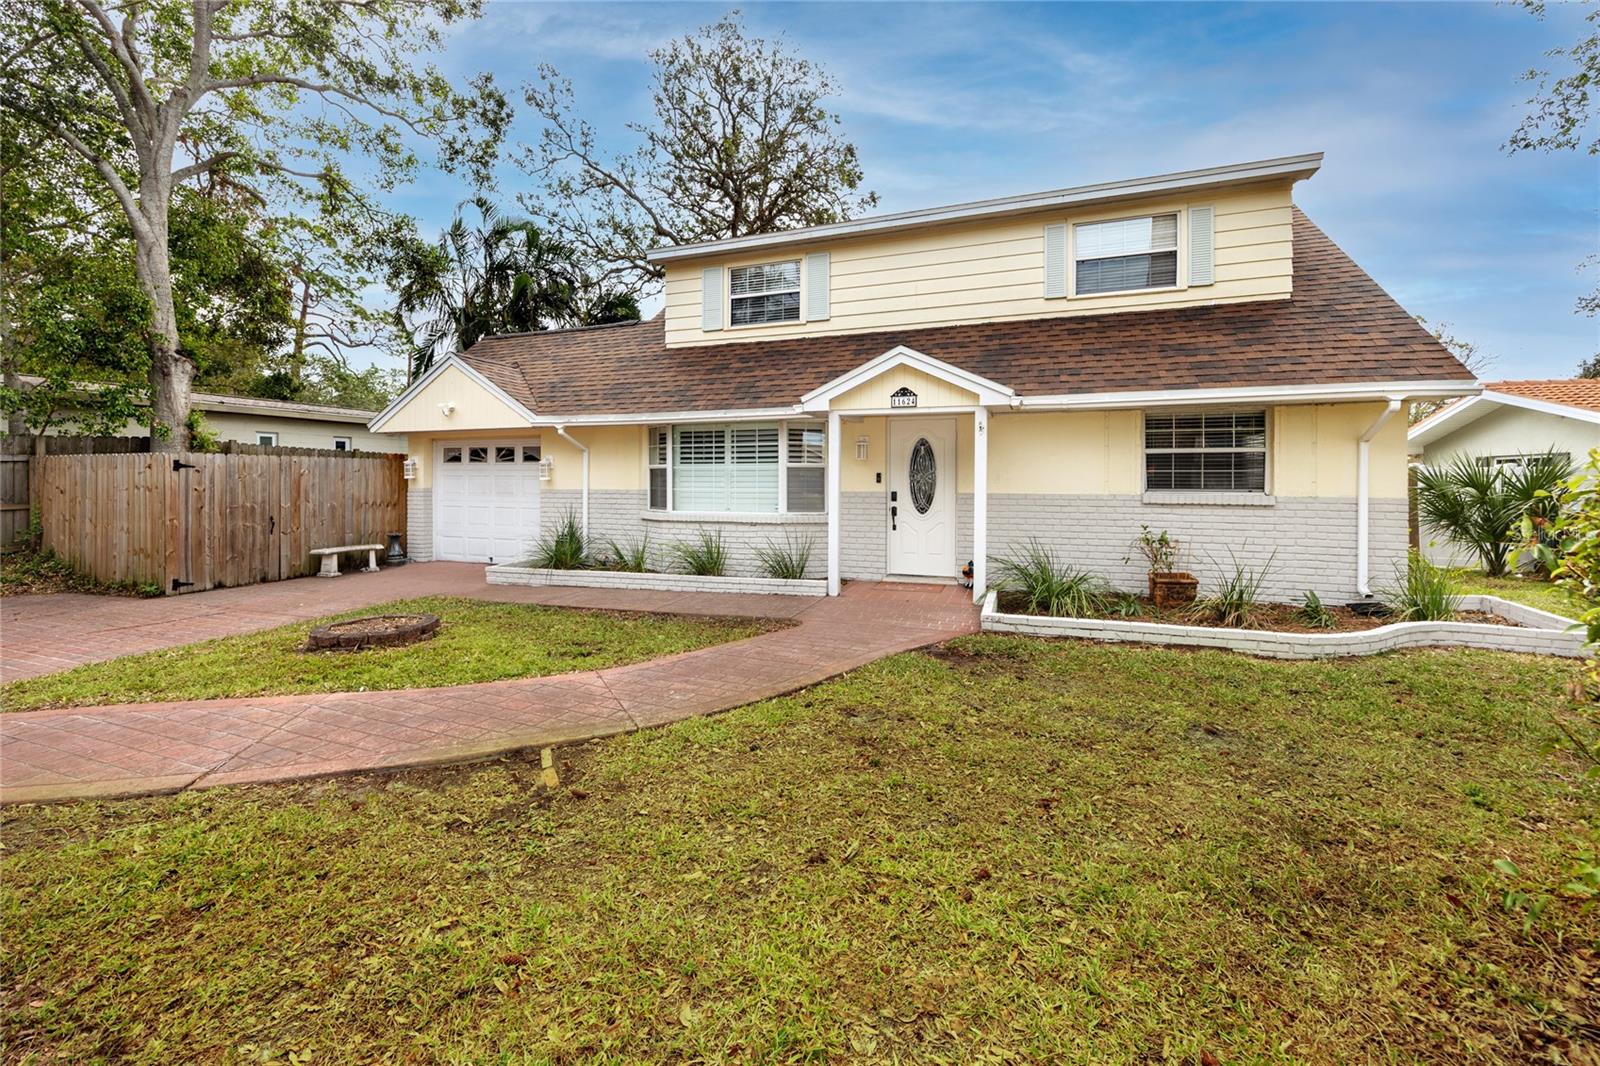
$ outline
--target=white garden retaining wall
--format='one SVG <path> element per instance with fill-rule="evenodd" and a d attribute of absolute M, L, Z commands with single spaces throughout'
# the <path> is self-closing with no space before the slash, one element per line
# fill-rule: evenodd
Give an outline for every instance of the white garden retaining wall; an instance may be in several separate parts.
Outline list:
<path fill-rule="evenodd" d="M 488 584 L 531 586 L 547 585 L 677 592 L 705 592 L 824 597 L 827 587 L 826 580 L 792 580 L 735 576 L 713 577 L 666 573 L 647 573 L 595 570 L 560 570 L 501 564 L 487 567 L 485 573 Z"/>
<path fill-rule="evenodd" d="M 980 622 L 983 631 L 1116 642 L 1220 648 L 1264 657 L 1294 659 L 1368 655 L 1409 648 L 1447 646 L 1582 658 L 1586 653 L 1582 632 L 1570 630 L 1571 619 L 1492 596 L 1463 596 L 1460 610 L 1492 612 L 1517 626 L 1460 622 L 1399 622 L 1364 631 L 1341 633 L 1300 633 L 1221 628 L 1123 620 L 1057 617 L 1002 613 L 997 608 L 997 593 L 992 591 L 986 596 Z"/>

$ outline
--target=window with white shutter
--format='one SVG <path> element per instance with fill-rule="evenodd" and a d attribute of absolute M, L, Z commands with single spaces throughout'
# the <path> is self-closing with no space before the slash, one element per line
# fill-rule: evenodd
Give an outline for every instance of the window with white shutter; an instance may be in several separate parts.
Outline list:
<path fill-rule="evenodd" d="M 801 269 L 799 259 L 779 262 L 736 267 L 730 271 L 730 323 L 734 326 L 795 322 L 800 320 Z"/>
<path fill-rule="evenodd" d="M 1099 222 L 1073 225 L 1074 296 L 1176 287 L 1178 275 L 1178 217 L 1176 212 Z"/>

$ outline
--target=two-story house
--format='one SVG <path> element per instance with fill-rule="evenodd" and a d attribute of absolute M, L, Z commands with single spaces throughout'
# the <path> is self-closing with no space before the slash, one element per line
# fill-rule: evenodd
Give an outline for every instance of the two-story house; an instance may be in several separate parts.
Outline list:
<path fill-rule="evenodd" d="M 665 566 L 667 547 L 707 529 L 721 531 L 740 573 L 755 573 L 760 545 L 812 538 L 815 571 L 829 580 L 954 579 L 970 559 L 982 594 L 987 561 L 1037 537 L 1070 562 L 1135 590 L 1144 576 L 1129 550 L 1142 525 L 1166 530 L 1189 546 L 1194 569 L 1272 558 L 1267 594 L 1287 598 L 1311 589 L 1337 603 L 1387 581 L 1406 551 L 1406 403 L 1476 393 L 1473 376 L 1293 205 L 1293 186 L 1319 170 L 1319 153 L 873 217 L 799 230 L 660 249 L 652 257 L 665 271 L 665 310 L 641 323 L 488 338 L 434 367 L 370 425 L 410 440 L 409 549 L 413 559 L 524 560 L 537 536 L 569 513 L 579 516 L 594 543 L 648 539 Z"/>

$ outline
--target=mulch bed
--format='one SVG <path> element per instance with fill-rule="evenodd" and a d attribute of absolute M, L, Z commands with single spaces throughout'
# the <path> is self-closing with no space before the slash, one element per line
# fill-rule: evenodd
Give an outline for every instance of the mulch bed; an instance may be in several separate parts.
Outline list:
<path fill-rule="evenodd" d="M 1401 621 L 1397 616 L 1370 616 L 1358 614 L 1346 607 L 1328 607 L 1335 624 L 1331 627 L 1310 626 L 1298 616 L 1299 607 L 1292 604 L 1262 604 L 1255 609 L 1247 629 L 1311 634 L 1366 631 Z M 1133 621 L 1218 628 L 1242 628 L 1224 626 L 1208 617 L 1193 617 L 1184 607 L 1159 611 L 1147 597 L 1139 597 L 1139 612 L 1131 614 L 1106 614 L 1098 617 L 1112 621 Z M 1452 620 L 1516 627 L 1514 623 L 1492 613 L 1477 611 L 1459 611 Z M 997 602 L 1002 612 L 1026 614 L 1021 596 L 1002 592 Z"/>

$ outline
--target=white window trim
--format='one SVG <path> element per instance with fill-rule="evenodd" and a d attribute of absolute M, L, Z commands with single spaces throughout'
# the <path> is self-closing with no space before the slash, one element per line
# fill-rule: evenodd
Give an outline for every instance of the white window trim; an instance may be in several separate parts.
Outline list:
<path fill-rule="evenodd" d="M 802 325 L 806 323 L 804 256 L 772 259 L 768 258 L 738 262 L 725 267 L 724 320 L 726 329 L 782 328 Z M 799 270 L 799 282 L 793 291 L 798 295 L 796 319 L 776 322 L 756 322 L 736 324 L 733 318 L 733 303 L 736 298 L 732 291 L 734 271 L 745 268 L 776 265 L 794 262 Z M 740 294 L 737 298 L 745 298 L 789 292 L 789 288 L 755 293 Z"/>
<path fill-rule="evenodd" d="M 1146 479 L 1146 457 L 1151 451 L 1146 445 L 1146 420 L 1151 412 L 1141 410 L 1138 429 L 1140 446 L 1139 478 L 1142 502 L 1148 504 L 1212 504 L 1238 506 L 1273 506 L 1276 502 L 1274 491 L 1276 436 L 1275 430 L 1276 410 L 1270 405 L 1237 404 L 1178 408 L 1162 408 L 1159 413 L 1164 417 L 1190 414 L 1252 413 L 1263 410 L 1265 417 L 1264 472 L 1262 490 L 1196 490 L 1148 489 Z M 1157 453 L 1170 454 L 1200 450 L 1242 452 L 1254 452 L 1251 448 L 1181 449 L 1154 449 Z"/>
<path fill-rule="evenodd" d="M 1119 212 L 1067 219 L 1067 299 L 1072 300 L 1088 300 L 1184 291 L 1189 288 L 1187 244 L 1188 230 L 1188 212 L 1186 207 L 1169 207 L 1130 214 Z M 1176 214 L 1176 280 L 1174 285 L 1079 294 L 1076 285 L 1077 243 L 1077 228 L 1081 225 L 1157 216 L 1164 214 Z"/>
<path fill-rule="evenodd" d="M 259 446 L 264 446 L 275 447 L 279 445 L 279 434 L 275 431 L 255 431 L 256 443 Z M 263 438 L 271 438 L 264 442 Z"/>
<path fill-rule="evenodd" d="M 333 436 L 334 450 L 338 450 L 353 451 L 353 438 L 346 436 Z M 343 441 L 344 447 L 340 450 L 339 443 Z"/>
<path fill-rule="evenodd" d="M 792 420 L 776 420 L 778 431 L 778 508 L 775 512 L 761 511 L 679 511 L 675 505 L 673 472 L 676 458 L 676 428 L 692 424 L 704 429 L 707 423 L 658 423 L 646 427 L 645 444 L 646 459 L 645 516 L 665 520 L 686 516 L 691 520 L 714 521 L 718 519 L 732 521 L 790 520 L 805 521 L 825 519 L 827 511 L 826 492 L 824 496 L 824 509 L 820 511 L 789 512 L 787 497 L 787 474 L 790 467 L 788 456 L 788 430 Z M 653 463 L 651 433 L 658 429 L 666 430 L 666 508 L 658 509 L 649 506 L 648 470 L 661 468 Z M 826 423 L 819 420 L 793 420 L 799 425 L 820 427 L 826 435 Z M 826 445 L 823 462 L 816 464 L 795 464 L 803 468 L 826 469 Z M 719 428 L 728 429 L 741 423 L 711 423 Z"/>

